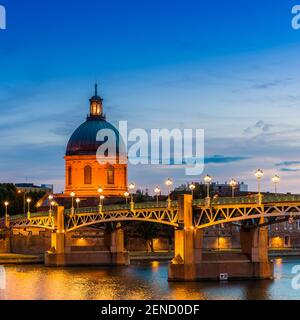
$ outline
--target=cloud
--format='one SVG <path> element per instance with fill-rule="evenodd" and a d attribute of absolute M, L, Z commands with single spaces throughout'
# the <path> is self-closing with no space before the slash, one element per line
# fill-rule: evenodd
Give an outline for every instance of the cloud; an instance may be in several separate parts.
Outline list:
<path fill-rule="evenodd" d="M 282 172 L 300 172 L 300 169 L 292 168 L 280 168 L 279 170 Z"/>
<path fill-rule="evenodd" d="M 255 125 L 248 127 L 244 130 L 244 134 L 257 134 L 266 132 L 270 131 L 270 130 L 273 125 L 266 123 L 262 120 L 259 120 Z"/>
<path fill-rule="evenodd" d="M 282 172 L 300 172 L 300 161 L 296 160 L 291 160 L 293 161 L 285 161 L 278 163 L 275 164 L 275 166 L 279 167 L 283 167 L 279 169 Z"/>
<path fill-rule="evenodd" d="M 206 157 L 205 160 L 205 164 L 221 164 L 228 163 L 237 162 L 245 160 L 250 159 L 249 157 L 235 156 L 229 156 L 215 155 L 211 157 Z"/>
<path fill-rule="evenodd" d="M 281 80 L 273 80 L 275 81 L 271 81 L 263 83 L 253 85 L 253 88 L 258 89 L 266 89 L 277 86 L 283 83 Z"/>
<path fill-rule="evenodd" d="M 289 166 L 296 165 L 300 165 L 300 161 L 286 161 L 282 162 L 275 164 L 277 166 Z"/>

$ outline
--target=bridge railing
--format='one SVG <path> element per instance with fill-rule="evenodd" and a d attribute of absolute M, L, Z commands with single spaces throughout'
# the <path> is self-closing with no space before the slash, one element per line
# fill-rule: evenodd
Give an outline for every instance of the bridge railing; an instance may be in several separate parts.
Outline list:
<path fill-rule="evenodd" d="M 211 204 L 213 205 L 217 205 L 236 204 L 253 204 L 257 203 L 257 197 L 233 197 L 235 198 L 229 197 L 219 197 L 221 198 L 211 199 Z M 205 199 L 196 199 L 193 201 L 193 205 L 196 206 L 204 206 L 205 204 Z"/>
<path fill-rule="evenodd" d="M 141 209 L 162 208 L 166 208 L 167 206 L 167 202 L 161 201 L 157 202 L 153 202 L 135 203 L 134 206 L 135 209 Z M 108 212 L 115 211 L 128 210 L 128 212 L 131 208 L 130 203 L 126 204 L 109 205 L 103 206 L 102 211 L 103 213 Z M 99 206 L 96 207 L 85 207 L 76 209 L 75 208 L 73 213 L 78 214 L 99 213 Z M 65 213 L 66 215 L 70 215 L 71 213 L 71 209 L 65 209 Z M 172 203 L 172 207 L 176 207 L 177 205 L 177 201 L 173 201 Z"/>
<path fill-rule="evenodd" d="M 251 195 L 253 196 L 235 197 L 220 197 L 215 199 L 211 199 L 211 204 L 213 205 L 244 204 L 254 204 L 258 203 L 258 199 L 257 195 Z M 262 203 L 287 202 L 300 202 L 300 195 L 263 195 L 262 199 Z M 205 199 L 195 199 L 193 202 L 194 206 L 201 206 L 205 205 Z"/>
<path fill-rule="evenodd" d="M 263 200 L 264 203 L 275 202 L 300 202 L 300 195 L 264 195 Z"/>
<path fill-rule="evenodd" d="M 40 217 L 48 216 L 49 214 L 49 212 L 36 212 L 34 213 L 30 213 L 31 218 Z M 10 216 L 10 219 L 13 220 L 27 219 L 27 214 L 26 216 L 23 214 L 18 215 Z"/>

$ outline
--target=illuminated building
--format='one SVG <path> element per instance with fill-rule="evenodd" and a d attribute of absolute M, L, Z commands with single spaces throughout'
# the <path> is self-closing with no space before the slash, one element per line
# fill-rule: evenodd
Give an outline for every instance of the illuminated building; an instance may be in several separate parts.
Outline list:
<path fill-rule="evenodd" d="M 66 151 L 65 162 L 65 195 L 69 196 L 72 191 L 79 197 L 94 197 L 99 195 L 98 192 L 99 187 L 103 188 L 103 195 L 108 196 L 123 196 L 127 189 L 127 155 L 124 150 L 124 145 L 117 129 L 107 121 L 103 111 L 103 100 L 98 94 L 96 84 L 95 89 L 95 94 L 90 100 L 90 112 L 85 122 L 76 129 L 69 140 Z M 108 144 L 108 150 L 101 155 L 97 154 L 99 147 Z M 104 134 L 108 131 L 114 136 L 113 141 Z M 101 130 L 105 140 L 97 139 L 97 135 L 101 134 Z M 112 158 L 116 160 L 115 163 L 111 163 Z M 108 152 L 114 149 L 114 152 Z"/>

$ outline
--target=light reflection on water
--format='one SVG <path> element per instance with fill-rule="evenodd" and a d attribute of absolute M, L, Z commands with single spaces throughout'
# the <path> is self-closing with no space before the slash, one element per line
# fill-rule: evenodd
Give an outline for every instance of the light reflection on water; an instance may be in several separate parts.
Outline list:
<path fill-rule="evenodd" d="M 101 267 L 79 268 L 49 268 L 42 266 L 6 266 L 6 290 L 0 290 L 0 299 L 29 299 L 44 300 L 57 299 L 61 300 L 68 299 L 91 299 L 95 300 L 108 299 L 140 299 L 144 300 L 153 299 L 267 299 L 300 299 L 300 290 L 292 290 L 291 281 L 293 277 L 291 270 L 294 265 L 300 264 L 300 260 L 275 260 L 275 281 L 252 281 L 212 282 L 195 282 L 179 283 L 167 281 L 167 263 L 161 262 L 135 263 L 128 267 Z"/>

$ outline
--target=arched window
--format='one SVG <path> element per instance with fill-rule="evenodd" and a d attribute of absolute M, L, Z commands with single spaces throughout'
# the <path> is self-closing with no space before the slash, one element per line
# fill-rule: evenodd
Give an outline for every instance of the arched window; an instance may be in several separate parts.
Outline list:
<path fill-rule="evenodd" d="M 92 170 L 91 166 L 86 166 L 84 169 L 84 184 L 92 184 Z"/>
<path fill-rule="evenodd" d="M 67 177 L 68 185 L 72 185 L 72 168 L 70 165 L 68 168 L 68 173 Z"/>
<path fill-rule="evenodd" d="M 107 175 L 107 183 L 110 184 L 114 184 L 115 182 L 115 177 L 114 166 L 113 168 L 112 166 L 108 168 Z"/>

